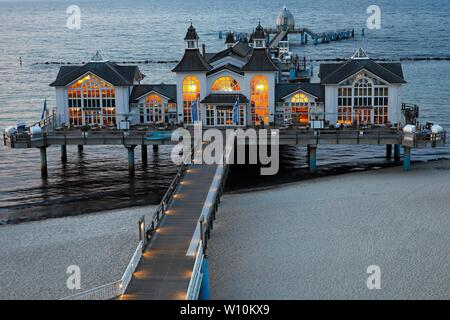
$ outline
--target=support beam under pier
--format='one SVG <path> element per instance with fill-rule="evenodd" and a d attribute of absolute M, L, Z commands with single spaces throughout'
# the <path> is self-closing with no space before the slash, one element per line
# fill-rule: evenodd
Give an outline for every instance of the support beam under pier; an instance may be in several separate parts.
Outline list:
<path fill-rule="evenodd" d="M 67 163 L 67 146 L 65 145 L 61 145 L 61 160 L 63 164 Z"/>
<path fill-rule="evenodd" d="M 142 162 L 144 166 L 147 165 L 148 161 L 148 158 L 147 145 L 142 145 L 141 148 L 141 154 Z"/>
<path fill-rule="evenodd" d="M 387 145 L 386 146 L 386 159 L 389 160 L 392 158 L 392 146 L 393 145 L 389 144 Z"/>
<path fill-rule="evenodd" d="M 153 152 L 158 152 L 159 148 L 159 145 L 155 145 L 157 144 L 153 145 Z"/>
<path fill-rule="evenodd" d="M 400 161 L 401 146 L 399 144 L 395 144 L 397 145 L 394 145 L 394 160 L 396 161 Z"/>
<path fill-rule="evenodd" d="M 126 146 L 126 147 L 128 151 L 128 163 L 129 173 L 130 175 L 134 175 L 135 173 L 135 159 L 134 150 L 136 146 L 137 145 L 129 145 L 131 146 Z"/>
<path fill-rule="evenodd" d="M 82 153 L 84 148 L 83 145 L 78 145 L 78 153 L 81 154 Z"/>
<path fill-rule="evenodd" d="M 405 172 L 410 171 L 411 167 L 411 148 L 409 147 L 404 147 L 403 167 L 403 169 Z"/>
<path fill-rule="evenodd" d="M 42 178 L 46 178 L 48 177 L 47 162 L 47 154 L 46 149 L 47 151 L 47 146 L 44 146 L 39 148 L 40 150 L 41 171 L 41 176 Z"/>
<path fill-rule="evenodd" d="M 316 153 L 317 149 L 317 145 L 308 145 L 307 150 L 308 148 L 308 155 L 309 169 L 310 173 L 315 174 L 317 171 L 317 158 Z"/>

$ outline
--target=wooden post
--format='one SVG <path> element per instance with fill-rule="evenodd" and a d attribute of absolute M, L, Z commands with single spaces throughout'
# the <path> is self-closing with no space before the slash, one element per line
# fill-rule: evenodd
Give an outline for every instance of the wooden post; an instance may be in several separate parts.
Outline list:
<path fill-rule="evenodd" d="M 392 146 L 391 144 L 387 144 L 386 147 L 386 159 L 390 160 L 392 157 Z"/>
<path fill-rule="evenodd" d="M 129 145 L 131 146 L 126 146 L 126 147 L 128 151 L 128 161 L 129 173 L 130 175 L 134 175 L 135 173 L 135 163 L 134 148 L 137 146 L 133 145 Z"/>
<path fill-rule="evenodd" d="M 41 177 L 43 178 L 47 178 L 48 174 L 47 165 L 47 156 L 46 149 L 47 151 L 47 146 L 44 146 L 39 148 L 40 150 L 41 170 Z"/>
<path fill-rule="evenodd" d="M 83 145 L 78 145 L 78 152 L 81 153 L 83 152 Z"/>
<path fill-rule="evenodd" d="M 67 146 L 65 145 L 61 145 L 61 160 L 63 164 L 67 163 Z"/>
<path fill-rule="evenodd" d="M 142 144 L 141 149 L 142 162 L 144 166 L 147 165 L 148 161 L 147 145 L 143 145 Z"/>
<path fill-rule="evenodd" d="M 158 152 L 159 148 L 159 145 L 155 144 L 154 146 L 153 144 L 153 152 Z"/>

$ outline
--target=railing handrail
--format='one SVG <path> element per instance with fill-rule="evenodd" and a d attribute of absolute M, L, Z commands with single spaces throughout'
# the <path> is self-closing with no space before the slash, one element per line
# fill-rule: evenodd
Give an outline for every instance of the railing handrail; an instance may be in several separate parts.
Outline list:
<path fill-rule="evenodd" d="M 195 300 L 198 292 L 199 281 L 199 277 L 201 272 L 201 268 L 203 261 L 204 256 L 203 253 L 203 248 L 202 241 L 200 240 L 197 247 L 196 254 L 196 258 L 194 264 L 191 278 L 188 287 L 186 295 L 185 300 Z"/>
<path fill-rule="evenodd" d="M 137 246 L 120 280 L 115 281 L 107 284 L 92 288 L 82 292 L 60 299 L 61 300 L 106 300 L 113 299 L 123 294 L 128 286 L 134 272 L 142 255 L 143 241 L 140 241 Z"/>

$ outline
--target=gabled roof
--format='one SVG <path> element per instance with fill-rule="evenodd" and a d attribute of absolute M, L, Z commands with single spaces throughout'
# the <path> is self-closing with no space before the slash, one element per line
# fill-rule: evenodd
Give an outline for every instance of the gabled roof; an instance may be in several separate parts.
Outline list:
<path fill-rule="evenodd" d="M 235 45 L 230 48 L 228 48 L 224 50 L 214 54 L 208 54 L 205 56 L 209 59 L 207 61 L 210 63 L 217 61 L 229 56 L 233 57 L 244 62 L 247 62 L 252 51 L 252 49 L 248 44 L 241 42 L 237 42 Z"/>
<path fill-rule="evenodd" d="M 176 85 L 170 84 L 143 84 L 139 85 L 134 85 L 130 98 L 130 102 L 135 102 L 145 95 L 151 92 L 157 93 L 169 99 L 169 102 L 176 102 L 177 100 Z"/>
<path fill-rule="evenodd" d="M 99 62 L 93 61 L 81 66 L 62 66 L 60 69 L 56 79 L 50 86 L 58 87 L 59 86 L 63 87 L 68 85 L 82 76 L 88 73 L 91 73 L 97 76 L 115 86 L 129 86 L 133 85 L 135 81 L 140 81 L 145 77 L 139 70 L 138 66 L 121 66 L 109 61 Z"/>
<path fill-rule="evenodd" d="M 237 100 L 239 96 L 239 102 L 242 103 L 249 103 L 249 101 L 247 97 L 242 94 L 210 94 L 201 101 L 201 103 L 212 104 L 229 104 L 227 105 L 234 104 Z"/>
<path fill-rule="evenodd" d="M 288 96 L 300 90 L 315 97 L 319 99 L 319 101 L 324 101 L 325 92 L 324 88 L 321 84 L 315 83 L 281 83 L 276 85 L 275 89 L 276 101 L 281 103 Z"/>
<path fill-rule="evenodd" d="M 212 66 L 207 62 L 198 49 L 186 49 L 183 57 L 176 67 L 171 71 L 176 72 L 194 72 L 192 71 L 205 72 L 211 70 Z"/>
<path fill-rule="evenodd" d="M 322 84 L 337 84 L 364 69 L 389 83 L 407 83 L 404 79 L 401 63 L 378 63 L 371 59 L 362 57 L 362 58 L 351 59 L 343 63 L 331 64 L 321 64 L 319 75 Z"/>
<path fill-rule="evenodd" d="M 249 60 L 242 68 L 243 71 L 277 71 L 278 69 L 275 65 L 271 58 L 269 57 L 266 49 L 264 48 L 260 48 L 262 49 L 253 49 L 252 55 L 251 56 Z"/>
<path fill-rule="evenodd" d="M 212 70 L 207 73 L 207 76 L 212 75 L 224 70 L 228 70 L 232 72 L 236 73 L 240 75 L 244 75 L 244 72 L 239 68 L 231 64 L 227 64 L 222 66 L 221 66 Z"/>
<path fill-rule="evenodd" d="M 266 38 L 266 34 L 263 27 L 262 27 L 260 23 L 259 24 L 256 28 L 254 33 L 253 34 L 253 40 L 265 40 Z"/>

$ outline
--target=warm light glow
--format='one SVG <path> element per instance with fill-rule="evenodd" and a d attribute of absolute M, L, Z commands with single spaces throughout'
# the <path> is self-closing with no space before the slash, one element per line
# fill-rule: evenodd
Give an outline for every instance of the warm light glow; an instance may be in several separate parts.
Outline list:
<path fill-rule="evenodd" d="M 231 77 L 227 76 L 223 77 L 221 77 L 215 80 L 211 88 L 211 91 L 218 92 L 227 92 L 240 91 L 241 89 L 239 84 L 236 80 Z"/>
<path fill-rule="evenodd" d="M 191 108 L 192 102 L 200 98 L 200 82 L 197 77 L 191 76 L 187 76 L 183 81 L 182 89 L 183 93 L 183 110 L 184 114 L 183 121 L 186 123 L 192 123 L 192 119 Z"/>
<path fill-rule="evenodd" d="M 309 101 L 308 97 L 305 94 L 299 93 L 293 96 L 291 100 L 292 103 L 308 103 Z"/>
<path fill-rule="evenodd" d="M 252 116 L 252 122 L 258 125 L 261 119 L 267 124 L 269 121 L 269 109 L 269 86 L 267 78 L 263 76 L 255 76 L 251 81 L 251 94 Z"/>

